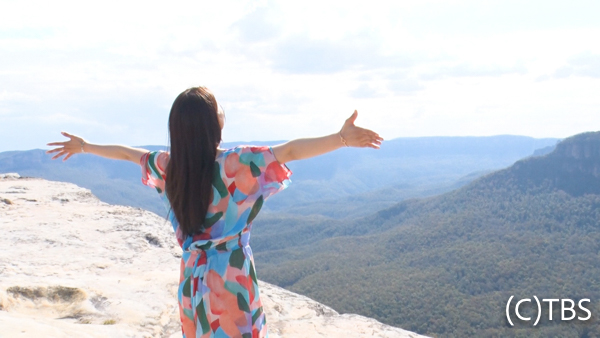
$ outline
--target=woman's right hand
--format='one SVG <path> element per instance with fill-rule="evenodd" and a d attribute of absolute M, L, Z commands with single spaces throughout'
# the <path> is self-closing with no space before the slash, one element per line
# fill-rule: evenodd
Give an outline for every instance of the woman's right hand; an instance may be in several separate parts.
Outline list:
<path fill-rule="evenodd" d="M 345 144 L 350 147 L 369 147 L 373 148 L 378 149 L 381 144 L 383 140 L 376 132 L 363 128 L 353 125 L 356 119 L 358 114 L 356 109 L 353 114 L 346 120 L 340 132 L 341 137 L 346 141 Z"/>
<path fill-rule="evenodd" d="M 47 154 L 58 152 L 60 152 L 51 158 L 52 160 L 56 159 L 64 155 L 66 155 L 63 159 L 64 162 L 74 154 L 85 152 L 83 150 L 83 146 L 86 142 L 80 137 L 66 133 L 67 132 L 60 132 L 64 136 L 70 138 L 70 141 L 48 143 L 47 146 L 60 146 L 57 148 L 46 151 Z"/>

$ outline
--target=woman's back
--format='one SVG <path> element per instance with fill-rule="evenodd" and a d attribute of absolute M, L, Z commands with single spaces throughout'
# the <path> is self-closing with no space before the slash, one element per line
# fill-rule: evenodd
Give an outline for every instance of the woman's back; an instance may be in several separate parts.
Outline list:
<path fill-rule="evenodd" d="M 209 205 L 203 230 L 191 236 L 182 232 L 173 213 L 168 213 L 177 238 L 183 250 L 179 290 L 179 303 L 185 337 L 237 336 L 260 337 L 266 336 L 266 328 L 251 249 L 248 244 L 252 222 L 268 197 L 284 189 L 289 185 L 291 172 L 287 166 L 278 162 L 271 147 L 239 146 L 224 151 L 216 157 L 213 181 L 213 200 Z M 166 169 L 169 159 L 168 152 L 157 151 L 148 153 L 141 158 L 143 184 L 155 187 L 168 210 L 170 205 L 165 193 Z"/>

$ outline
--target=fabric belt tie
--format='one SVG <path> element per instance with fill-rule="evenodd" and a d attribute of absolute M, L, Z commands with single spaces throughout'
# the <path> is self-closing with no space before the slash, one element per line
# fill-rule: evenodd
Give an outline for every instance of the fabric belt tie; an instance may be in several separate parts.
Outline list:
<path fill-rule="evenodd" d="M 238 234 L 222 238 L 217 239 L 205 240 L 199 240 L 192 243 L 190 245 L 186 251 L 190 252 L 199 251 L 206 251 L 207 256 L 213 254 L 221 252 L 230 252 L 248 245 L 250 236 L 250 229 L 246 228 Z"/>

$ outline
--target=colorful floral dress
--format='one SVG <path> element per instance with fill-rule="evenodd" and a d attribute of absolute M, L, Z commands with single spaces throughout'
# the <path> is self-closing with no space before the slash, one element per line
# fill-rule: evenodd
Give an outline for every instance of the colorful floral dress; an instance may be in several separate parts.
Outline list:
<path fill-rule="evenodd" d="M 265 316 L 260 299 L 252 252 L 249 243 L 252 222 L 268 197 L 286 188 L 290 182 L 291 170 L 284 164 L 278 162 L 271 147 L 238 146 L 220 153 L 215 162 L 213 182 L 213 201 L 209 206 L 206 218 L 206 229 L 192 236 L 183 234 L 173 213 L 169 212 L 169 218 L 179 243 L 183 249 L 178 297 L 183 336 L 187 338 L 230 337 L 268 337 Z M 146 153 L 140 160 L 143 183 L 156 189 L 169 211 L 170 205 L 165 193 L 166 169 L 170 154 L 160 150 Z"/>

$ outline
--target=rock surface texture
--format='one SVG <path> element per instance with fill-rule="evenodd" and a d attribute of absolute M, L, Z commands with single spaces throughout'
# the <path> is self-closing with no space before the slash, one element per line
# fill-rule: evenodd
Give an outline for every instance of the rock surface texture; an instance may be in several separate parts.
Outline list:
<path fill-rule="evenodd" d="M 180 337 L 179 315 L 177 310 L 176 291 L 179 274 L 180 252 L 170 226 L 165 219 L 142 209 L 107 204 L 100 201 L 87 190 L 72 184 L 20 177 L 15 174 L 0 174 L 0 337 Z M 423 337 L 417 334 L 383 324 L 373 319 L 351 314 L 339 314 L 330 308 L 308 298 L 261 281 L 260 287 L 269 326 L 269 337 Z"/>

